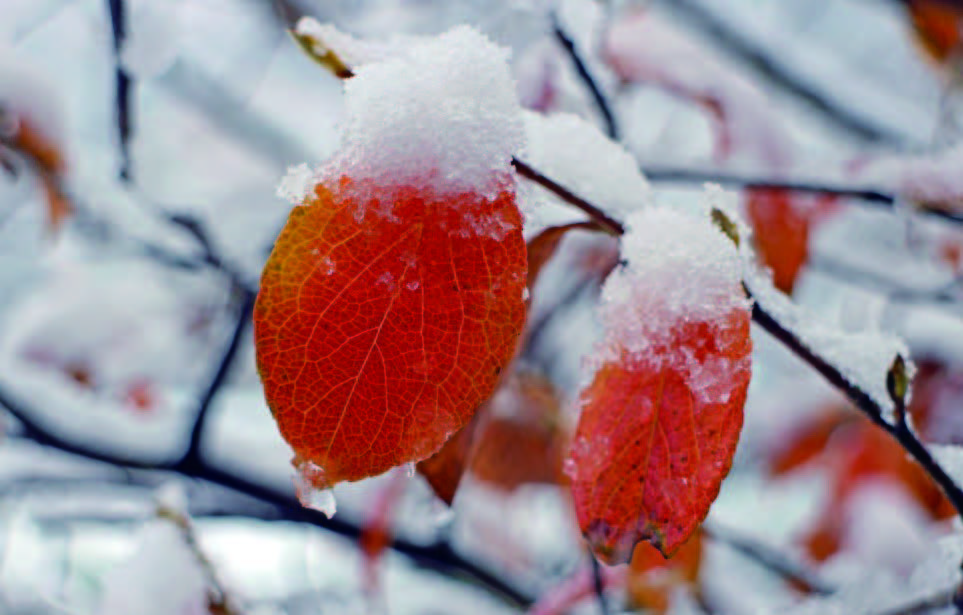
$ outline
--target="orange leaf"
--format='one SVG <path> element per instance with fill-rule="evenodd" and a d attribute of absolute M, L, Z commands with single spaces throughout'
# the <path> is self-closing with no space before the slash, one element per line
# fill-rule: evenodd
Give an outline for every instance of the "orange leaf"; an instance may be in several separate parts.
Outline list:
<path fill-rule="evenodd" d="M 857 415 L 835 409 L 814 419 L 811 428 L 801 430 L 799 439 L 789 444 L 789 450 L 803 446 L 813 445 L 817 435 L 823 449 L 812 453 L 811 459 L 825 467 L 832 482 L 832 495 L 818 520 L 801 540 L 811 558 L 823 562 L 838 551 L 844 543 L 845 526 L 843 521 L 847 504 L 858 488 L 870 480 L 885 480 L 898 485 L 922 506 L 935 521 L 955 515 L 952 505 L 920 466 L 910 459 L 896 441 L 880 429 Z M 835 426 L 831 424 L 833 416 L 836 420 Z"/>
<path fill-rule="evenodd" d="M 945 62 L 959 48 L 961 40 L 961 19 L 963 12 L 959 7 L 950 6 L 945 2 L 934 0 L 907 0 L 906 5 L 909 12 L 917 40 L 930 57 L 940 62 Z"/>
<path fill-rule="evenodd" d="M 801 269 L 808 259 L 808 242 L 812 226 L 834 208 L 835 199 L 831 197 L 819 197 L 816 202 L 802 202 L 807 197 L 795 196 L 787 190 L 754 188 L 747 190 L 747 213 L 754 232 L 757 249 L 763 263 L 772 270 L 774 285 L 785 293 L 790 294 Z"/>
<path fill-rule="evenodd" d="M 510 492 L 527 483 L 559 483 L 562 477 L 562 464 L 568 440 L 563 426 L 558 395 L 553 385 L 540 373 L 522 369 L 506 382 L 505 386 L 495 394 L 489 404 L 489 410 L 479 427 L 471 457 L 471 469 L 476 478 L 493 486 Z"/>
<path fill-rule="evenodd" d="M 10 139 L 11 147 L 25 156 L 32 162 L 41 181 L 48 209 L 48 228 L 51 233 L 56 233 L 70 213 L 71 209 L 69 201 L 59 185 L 59 179 L 67 167 L 62 153 L 56 144 L 34 125 L 28 117 L 17 116 L 17 130 Z"/>
<path fill-rule="evenodd" d="M 608 564 L 627 561 L 637 541 L 648 540 L 665 555 L 671 555 L 684 543 L 704 519 L 730 468 L 743 421 L 743 409 L 749 382 L 750 342 L 748 309 L 736 309 L 727 314 L 724 323 L 685 322 L 673 328 L 665 345 L 651 351 L 664 359 L 656 364 L 622 350 L 620 358 L 603 364 L 581 397 L 583 408 L 568 469 L 573 478 L 572 488 L 579 525 L 598 556 Z M 681 366 L 691 361 L 705 366 L 707 361 L 725 362 L 736 367 L 727 383 L 727 394 L 709 398 L 691 388 Z"/>
<path fill-rule="evenodd" d="M 528 277 L 527 286 L 530 291 L 534 288 L 538 276 L 542 268 L 551 258 L 567 232 L 575 229 L 601 231 L 602 229 L 596 222 L 584 222 L 574 223 L 546 228 L 527 243 L 528 264 Z"/>
<path fill-rule="evenodd" d="M 803 425 L 789 436 L 789 440 L 773 458 L 769 460 L 769 471 L 774 476 L 779 476 L 797 469 L 818 458 L 823 453 L 830 438 L 839 426 L 853 418 L 850 414 L 834 409 L 821 413 L 815 418 Z"/>
<path fill-rule="evenodd" d="M 447 440 L 440 450 L 430 457 L 419 462 L 416 467 L 418 472 L 426 479 L 436 496 L 448 505 L 452 504 L 461 480 L 468 466 L 470 450 L 477 431 L 477 425 L 487 406 L 483 405 L 475 414 L 469 423 Z"/>
<path fill-rule="evenodd" d="M 511 359 L 525 318 L 526 253 L 513 192 L 503 191 L 492 201 L 470 193 L 444 197 L 409 186 L 390 191 L 342 178 L 338 185 L 318 185 L 305 205 L 294 209 L 266 265 L 254 314 L 258 365 L 267 398 L 281 432 L 296 453 L 295 462 L 319 489 L 379 474 L 399 464 L 426 459 L 469 420 L 479 405 L 491 395 L 501 372 Z"/>
<path fill-rule="evenodd" d="M 671 559 L 667 559 L 654 547 L 646 543 L 639 543 L 635 548 L 629 567 L 627 586 L 629 605 L 632 609 L 648 608 L 658 613 L 664 613 L 668 610 L 670 597 L 675 588 L 683 585 L 696 586 L 702 562 L 702 533 L 698 530 L 677 552 Z"/>

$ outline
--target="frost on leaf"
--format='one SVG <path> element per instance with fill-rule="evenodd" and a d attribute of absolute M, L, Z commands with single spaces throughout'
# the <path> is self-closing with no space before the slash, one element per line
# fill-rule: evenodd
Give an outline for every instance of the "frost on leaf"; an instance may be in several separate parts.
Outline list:
<path fill-rule="evenodd" d="M 568 465 L 579 525 L 597 555 L 609 564 L 627 561 L 636 543 L 646 539 L 668 556 L 676 551 L 704 519 L 730 467 L 743 421 L 743 408 L 750 376 L 749 303 L 742 292 L 740 258 L 733 243 L 709 221 L 665 208 L 647 209 L 627 219 L 629 231 L 623 239 L 622 255 L 627 264 L 609 276 L 602 291 L 601 319 L 607 333 L 594 358 L 595 377 L 580 394 L 582 411 Z"/>
<path fill-rule="evenodd" d="M 318 489 L 379 474 L 397 465 L 424 459 L 436 452 L 450 436 L 467 423 L 479 405 L 489 397 L 514 352 L 525 318 L 526 255 L 510 162 L 522 139 L 521 121 L 507 65 L 507 53 L 468 28 L 459 28 L 437 38 L 415 43 L 397 58 L 361 66 L 346 86 L 346 132 L 341 149 L 315 173 L 315 186 L 302 205 L 293 211 L 264 270 L 254 317 L 257 359 L 268 402 L 282 434 L 295 451 L 297 466 L 313 468 L 307 479 Z"/>

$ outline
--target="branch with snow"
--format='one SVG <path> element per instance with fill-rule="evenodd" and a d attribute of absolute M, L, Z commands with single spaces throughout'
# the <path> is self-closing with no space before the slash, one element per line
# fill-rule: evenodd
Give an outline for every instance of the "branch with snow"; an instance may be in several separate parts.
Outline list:
<path fill-rule="evenodd" d="M 903 399 L 894 398 L 888 388 L 887 378 L 892 375 L 894 361 L 909 355 L 898 340 L 881 337 L 860 340 L 848 339 L 848 334 L 837 332 L 810 319 L 784 295 L 772 287 L 771 281 L 747 266 L 751 279 L 746 279 L 746 291 L 753 303 L 752 316 L 754 321 L 824 377 L 872 421 L 892 436 L 914 458 L 942 489 L 963 518 L 963 491 L 923 444 L 905 422 L 892 420 L 895 406 L 904 403 Z M 543 187 L 554 191 L 560 199 L 583 212 L 609 232 L 620 235 L 626 232 L 622 223 L 606 215 L 602 210 L 566 188 L 556 181 L 532 170 L 528 174 Z M 823 356 L 819 351 L 828 349 L 833 356 Z M 874 348 L 867 353 L 864 343 L 871 343 Z M 854 361 L 840 365 L 834 359 L 845 362 Z"/>

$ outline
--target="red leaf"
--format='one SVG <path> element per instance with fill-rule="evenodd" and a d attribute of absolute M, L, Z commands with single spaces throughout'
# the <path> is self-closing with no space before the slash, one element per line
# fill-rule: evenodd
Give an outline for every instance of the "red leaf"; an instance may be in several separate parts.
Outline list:
<path fill-rule="evenodd" d="M 255 336 L 258 364 L 268 401 L 282 434 L 296 452 L 295 461 L 319 488 L 379 474 L 399 464 L 424 459 L 438 450 L 449 436 L 466 424 L 479 405 L 491 395 L 501 371 L 512 358 L 525 316 L 526 257 L 520 217 L 512 192 L 502 191 L 493 202 L 469 193 L 443 198 L 416 188 L 399 188 L 389 193 L 374 186 L 359 186 L 344 177 L 336 187 L 318 186 L 305 205 L 294 209 L 265 268 L 255 311 Z"/>
<path fill-rule="evenodd" d="M 584 230 L 601 231 L 602 227 L 592 221 L 587 221 L 546 228 L 527 243 L 528 264 L 528 277 L 527 284 L 529 291 L 533 290 L 539 274 L 542 268 L 553 256 L 565 234 L 572 230 Z"/>
<path fill-rule="evenodd" d="M 515 373 L 487 404 L 489 410 L 480 422 L 471 456 L 471 470 L 476 479 L 510 493 L 525 483 L 559 484 L 563 478 L 562 467 L 568 439 L 561 413 L 559 396 L 553 384 L 538 372 L 523 369 Z"/>
<path fill-rule="evenodd" d="M 774 285 L 785 293 L 790 294 L 801 269 L 808 259 L 808 243 L 812 226 L 835 207 L 835 198 L 820 197 L 814 202 L 807 202 L 806 198 L 782 189 L 749 189 L 747 193 L 747 213 L 754 232 L 758 252 L 762 262 L 772 270 Z"/>
<path fill-rule="evenodd" d="M 943 493 L 919 465 L 907 457 L 906 453 L 894 439 L 864 418 L 844 408 L 830 407 L 825 411 L 815 414 L 808 425 L 799 429 L 785 446 L 786 454 L 774 460 L 775 467 L 789 473 L 804 463 L 822 464 L 831 482 L 832 494 L 818 519 L 801 540 L 809 555 L 817 561 L 824 561 L 839 551 L 843 545 L 846 531 L 845 512 L 853 494 L 869 481 L 885 481 L 897 485 L 916 501 L 936 521 L 956 514 Z"/>
<path fill-rule="evenodd" d="M 417 471 L 426 479 L 436 496 L 448 505 L 452 504 L 461 480 L 468 466 L 470 450 L 477 431 L 477 425 L 487 406 L 483 406 L 476 413 L 472 420 L 447 441 L 438 452 L 417 464 Z"/>
<path fill-rule="evenodd" d="M 627 561 L 637 541 L 648 540 L 665 555 L 672 555 L 689 537 L 706 516 L 731 465 L 743 419 L 743 411 L 749 380 L 750 345 L 748 309 L 730 311 L 722 327 L 703 322 L 685 322 L 672 329 L 665 346 L 654 350 L 665 358 L 655 370 L 652 363 L 623 351 L 619 359 L 603 364 L 581 397 L 583 408 L 571 456 L 572 488 L 579 525 L 598 556 L 609 564 Z M 691 389 L 680 366 L 691 360 L 703 365 L 708 361 L 727 361 L 735 367 L 726 396 L 708 399 Z"/>
<path fill-rule="evenodd" d="M 906 5 L 908 9 L 917 40 L 930 57 L 942 63 L 950 59 L 951 55 L 959 49 L 961 41 L 961 22 L 963 22 L 963 10 L 956 6 L 951 6 L 947 3 L 934 0 L 907 0 Z"/>

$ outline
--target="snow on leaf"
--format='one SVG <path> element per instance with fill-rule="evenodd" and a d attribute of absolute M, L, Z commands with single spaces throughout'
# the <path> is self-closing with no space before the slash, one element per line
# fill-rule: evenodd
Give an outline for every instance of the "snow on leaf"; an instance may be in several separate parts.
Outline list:
<path fill-rule="evenodd" d="M 740 258 L 732 242 L 706 218 L 683 214 L 667 208 L 654 208 L 631 215 L 621 249 L 627 265 L 611 274 L 604 285 L 601 314 L 607 337 L 592 360 L 597 367 L 592 381 L 581 393 L 582 412 L 568 464 L 578 522 L 596 554 L 607 563 L 627 562 L 637 541 L 648 540 L 667 556 L 677 551 L 705 517 L 731 465 L 741 427 L 750 371 L 749 304 L 742 291 Z"/>
<path fill-rule="evenodd" d="M 608 138 L 593 125 L 575 115 L 563 113 L 545 115 L 525 111 L 524 116 L 527 143 L 522 159 L 549 177 L 563 182 L 566 188 L 596 205 L 612 216 L 622 217 L 652 202 L 652 190 L 631 154 L 620 145 Z M 533 187 L 532 200 L 539 205 L 523 206 L 526 216 L 531 216 L 537 222 L 546 217 L 540 206 L 540 202 L 558 203 L 557 196 L 540 187 Z M 566 205 L 564 212 L 570 216 L 571 208 Z"/>
<path fill-rule="evenodd" d="M 265 268 L 254 313 L 258 364 L 266 396 L 282 434 L 295 451 L 295 466 L 314 465 L 309 479 L 318 489 L 378 474 L 400 464 L 422 460 L 437 452 L 491 394 L 513 354 L 525 317 L 526 254 L 509 161 L 522 140 L 520 114 L 506 63 L 507 53 L 470 28 L 457 28 L 439 37 L 416 42 L 400 57 L 361 66 L 346 86 L 347 130 L 342 147 L 317 173 L 314 193 L 293 211 Z"/>

